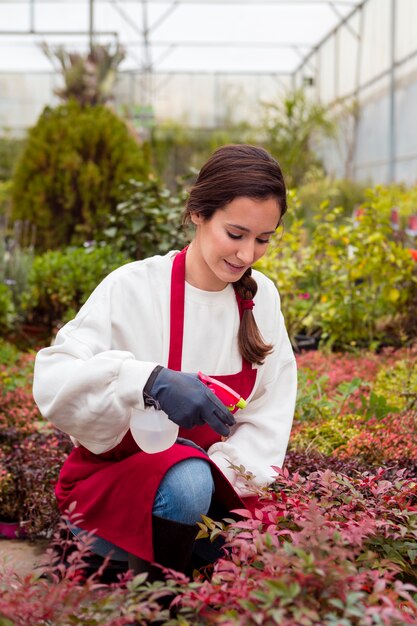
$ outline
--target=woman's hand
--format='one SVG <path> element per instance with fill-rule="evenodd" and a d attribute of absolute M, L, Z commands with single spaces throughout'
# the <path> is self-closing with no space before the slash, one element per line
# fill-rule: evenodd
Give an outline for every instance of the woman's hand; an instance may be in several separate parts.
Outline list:
<path fill-rule="evenodd" d="M 154 406 L 161 409 L 167 413 L 169 419 L 176 423 L 179 427 L 189 428 L 206 423 L 219 434 L 225 436 L 229 434 L 230 428 L 235 422 L 234 417 L 207 386 L 201 382 L 197 375 L 179 372 L 158 365 L 153 371 L 146 384 L 143 392 L 145 404 Z"/>

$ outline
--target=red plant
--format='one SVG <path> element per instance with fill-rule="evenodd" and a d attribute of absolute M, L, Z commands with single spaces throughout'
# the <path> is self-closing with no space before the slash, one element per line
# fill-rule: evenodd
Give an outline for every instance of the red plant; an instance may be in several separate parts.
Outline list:
<path fill-rule="evenodd" d="M 363 463 L 368 463 L 372 465 L 381 464 L 389 465 L 393 461 L 417 461 L 417 416 L 416 411 L 410 410 L 399 414 L 391 414 L 382 419 L 372 418 L 366 422 L 366 427 L 351 438 L 349 442 L 334 451 L 335 455 L 342 458 L 358 458 Z"/>
<path fill-rule="evenodd" d="M 383 367 L 393 363 L 406 357 L 411 358 L 415 357 L 417 346 L 412 350 L 403 348 L 399 350 L 387 349 L 383 350 L 380 354 L 370 352 L 357 354 L 353 353 L 330 353 L 328 354 L 318 351 L 305 352 L 296 356 L 297 363 L 299 368 L 310 370 L 314 373 L 315 377 L 319 377 L 325 375 L 328 379 L 326 386 L 326 393 L 331 396 L 333 391 L 343 382 L 349 382 L 355 378 L 359 378 L 370 383 L 374 380 L 379 370 Z"/>
<path fill-rule="evenodd" d="M 216 564 L 212 579 L 184 589 L 179 600 L 180 612 L 195 624 L 255 625 L 266 624 L 323 626 L 345 624 L 351 626 L 378 624 L 403 626 L 417 623 L 417 605 L 410 594 L 417 588 L 396 578 L 402 570 L 408 575 L 413 567 L 406 547 L 417 531 L 417 513 L 408 507 L 416 501 L 417 485 L 398 474 L 396 483 L 384 480 L 382 471 L 375 475 L 365 475 L 355 480 L 328 471 L 312 474 L 306 478 L 280 470 L 277 480 L 277 495 L 252 515 L 246 511 L 238 511 L 244 519 L 231 525 L 226 534 L 231 555 Z M 399 556 L 395 563 L 387 558 L 390 548 Z"/>

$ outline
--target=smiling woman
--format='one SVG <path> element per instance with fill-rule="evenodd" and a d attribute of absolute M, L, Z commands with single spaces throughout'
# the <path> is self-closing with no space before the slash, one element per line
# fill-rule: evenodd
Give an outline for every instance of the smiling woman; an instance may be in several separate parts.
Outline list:
<path fill-rule="evenodd" d="M 102 557 L 110 552 L 125 561 L 137 572 L 147 570 L 151 561 L 188 573 L 194 565 L 217 557 L 204 554 L 195 539 L 201 514 L 222 517 L 234 509 L 256 506 L 255 490 L 272 482 L 276 473 L 271 467 L 282 465 L 291 428 L 296 394 L 296 372 L 295 361 L 280 309 L 279 295 L 272 281 L 250 267 L 265 253 L 271 236 L 286 210 L 286 189 L 279 165 L 265 150 L 249 145 L 228 145 L 217 150 L 202 169 L 190 192 L 183 220 L 195 225 L 195 234 L 189 246 L 182 250 L 128 264 L 111 273 L 95 290 L 76 317 L 59 331 L 53 346 L 41 350 L 36 358 L 34 396 L 44 416 L 73 437 L 75 446 L 62 469 L 56 492 L 61 512 L 75 503 L 82 520 L 73 533 L 94 530 L 98 535 L 93 547 Z M 168 449 L 152 455 L 142 451 L 133 439 L 129 426 L 133 410 L 136 422 L 148 418 L 154 409 L 161 410 L 179 427 L 179 439 Z M 199 377 L 198 372 L 214 377 L 247 401 L 247 406 L 233 415 Z M 249 485 L 237 469 L 243 465 L 253 477 Z"/>

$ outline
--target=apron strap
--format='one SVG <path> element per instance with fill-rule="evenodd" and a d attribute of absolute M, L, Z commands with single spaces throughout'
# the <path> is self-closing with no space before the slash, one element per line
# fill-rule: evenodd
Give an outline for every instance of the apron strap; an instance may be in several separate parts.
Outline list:
<path fill-rule="evenodd" d="M 172 268 L 171 279 L 170 308 L 170 342 L 168 364 L 168 368 L 178 371 L 181 371 L 184 324 L 185 292 L 185 274 L 187 246 L 174 257 Z M 240 297 L 234 289 L 238 307 L 240 320 L 243 314 L 243 309 Z M 252 369 L 252 364 L 242 357 L 242 370 L 248 370 Z"/>
<path fill-rule="evenodd" d="M 178 371 L 181 370 L 184 323 L 185 291 L 185 264 L 186 254 L 188 246 L 174 257 L 171 275 L 170 310 L 170 344 L 169 351 L 168 368 Z"/>

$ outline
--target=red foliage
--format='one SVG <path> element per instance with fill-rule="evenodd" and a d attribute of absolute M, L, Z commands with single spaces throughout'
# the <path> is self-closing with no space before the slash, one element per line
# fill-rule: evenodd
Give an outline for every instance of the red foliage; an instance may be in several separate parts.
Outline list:
<path fill-rule="evenodd" d="M 410 358 L 411 354 L 409 349 L 394 350 L 392 349 L 385 349 L 379 354 L 370 352 L 357 354 L 352 353 L 334 353 L 326 354 L 319 351 L 315 351 L 305 352 L 296 356 L 297 363 L 299 368 L 307 369 L 312 371 L 318 376 L 328 376 L 328 382 L 326 386 L 326 390 L 330 395 L 338 385 L 344 382 L 348 382 L 355 378 L 360 378 L 367 382 L 372 382 L 381 368 L 406 357 Z"/>
<path fill-rule="evenodd" d="M 388 464 L 392 461 L 417 461 L 417 416 L 416 411 L 411 410 L 401 414 L 391 414 L 382 419 L 372 418 L 366 422 L 366 427 L 357 434 L 345 445 L 335 450 L 334 455 L 343 458 L 358 458 L 363 463 L 368 463 L 372 465 L 381 464 Z"/>
<path fill-rule="evenodd" d="M 417 499 L 417 485 L 398 474 L 394 483 L 384 480 L 383 470 L 374 475 L 364 475 L 355 480 L 326 470 L 303 478 L 295 473 L 291 478 L 286 471 L 280 472 L 277 481 L 278 492 L 271 502 L 253 514 L 241 510 L 244 519 L 231 525 L 227 534 L 230 557 L 216 563 L 212 579 L 184 590 L 181 599 L 182 612 L 191 611 L 187 616 L 193 624 L 251 625 L 277 623 L 283 626 L 306 624 L 310 626 L 348 624 L 352 626 L 379 624 L 403 626 L 416 623 L 417 605 L 410 595 L 417 588 L 394 579 L 400 569 L 412 575 L 415 558 L 408 548 L 417 530 L 417 514 L 413 509 Z M 396 555 L 396 564 L 386 559 L 392 553 Z M 262 523 L 266 516 L 270 524 Z"/>

